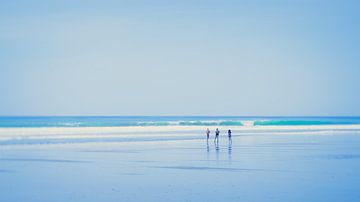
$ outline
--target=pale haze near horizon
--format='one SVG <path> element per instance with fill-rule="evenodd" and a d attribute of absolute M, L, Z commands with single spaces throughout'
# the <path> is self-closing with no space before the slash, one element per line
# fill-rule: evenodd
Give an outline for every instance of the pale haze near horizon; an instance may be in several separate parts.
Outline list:
<path fill-rule="evenodd" d="M 16 1 L 0 2 L 0 115 L 232 115 L 255 116 L 360 116 L 360 12 L 360 3 L 356 1 L 184 1 Z"/>

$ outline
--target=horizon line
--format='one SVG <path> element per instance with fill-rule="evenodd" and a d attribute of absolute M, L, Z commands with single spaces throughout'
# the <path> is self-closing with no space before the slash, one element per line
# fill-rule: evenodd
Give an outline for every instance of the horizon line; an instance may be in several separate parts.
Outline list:
<path fill-rule="evenodd" d="M 308 115 L 310 116 L 304 115 L 285 115 L 287 116 L 279 115 L 249 115 L 251 116 L 243 115 L 0 115 L 1 118 L 6 117 L 227 117 L 248 118 L 326 118 L 324 117 L 331 118 L 360 118 L 360 115 Z"/>

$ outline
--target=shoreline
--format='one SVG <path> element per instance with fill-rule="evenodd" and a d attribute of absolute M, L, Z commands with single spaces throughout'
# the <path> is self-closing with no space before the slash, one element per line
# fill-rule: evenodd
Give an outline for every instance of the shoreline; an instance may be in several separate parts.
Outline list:
<path fill-rule="evenodd" d="M 210 140 L 214 139 L 214 131 L 217 127 L 221 130 L 220 139 L 227 139 L 227 134 L 226 130 L 230 128 L 235 139 L 239 138 L 243 141 L 255 141 L 260 138 L 269 137 L 281 137 L 275 139 L 296 139 L 297 137 L 334 136 L 345 136 L 349 135 L 360 136 L 360 124 L 356 125 L 319 125 L 297 126 L 236 126 L 232 127 L 206 126 L 146 126 L 110 127 L 89 127 L 35 128 L 0 128 L 0 145 L 3 149 L 20 148 L 35 148 L 38 146 L 73 145 L 85 145 L 130 143 L 161 142 L 173 141 L 177 142 L 195 140 L 201 140 L 206 141 L 206 128 L 211 129 Z"/>
<path fill-rule="evenodd" d="M 354 125 L 318 125 L 296 126 L 218 126 L 135 126 L 113 127 L 55 127 L 33 128 L 0 128 L 0 140 L 8 139 L 25 138 L 42 137 L 79 136 L 77 137 L 84 136 L 100 136 L 104 137 L 108 135 L 115 136 L 122 136 L 133 135 L 131 136 L 146 135 L 150 136 L 155 135 L 162 136 L 180 134 L 205 134 L 205 130 L 209 128 L 213 136 L 215 128 L 218 128 L 223 136 L 229 128 L 232 130 L 234 134 L 239 133 L 255 134 L 268 133 L 290 133 L 294 132 L 297 133 L 301 132 L 305 133 L 316 132 L 326 132 L 337 131 L 352 132 L 350 131 L 360 132 L 360 124 L 356 124 Z"/>

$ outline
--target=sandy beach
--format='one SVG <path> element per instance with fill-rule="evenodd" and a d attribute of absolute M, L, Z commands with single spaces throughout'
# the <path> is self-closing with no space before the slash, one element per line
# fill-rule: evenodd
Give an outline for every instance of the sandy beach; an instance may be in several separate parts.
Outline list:
<path fill-rule="evenodd" d="M 210 201 L 360 201 L 360 195 L 356 188 L 360 186 L 360 129 L 358 125 L 349 126 L 303 126 L 281 127 L 232 127 L 233 133 L 232 144 L 229 144 L 223 127 L 218 147 L 213 142 L 213 132 L 207 145 L 203 127 L 194 126 L 188 127 L 136 127 L 82 128 L 56 128 L 0 129 L 0 201 Z"/>

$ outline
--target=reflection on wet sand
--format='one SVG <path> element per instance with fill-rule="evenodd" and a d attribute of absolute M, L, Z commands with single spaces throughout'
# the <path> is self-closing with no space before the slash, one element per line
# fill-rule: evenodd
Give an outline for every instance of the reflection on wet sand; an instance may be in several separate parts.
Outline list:
<path fill-rule="evenodd" d="M 231 165 L 232 159 L 232 136 L 228 137 L 227 153 L 228 159 L 228 161 Z M 216 155 L 216 161 L 219 162 L 220 160 L 220 147 L 219 140 L 215 138 L 214 143 Z M 210 148 L 208 139 L 207 138 L 206 145 L 207 157 L 207 161 L 210 161 Z"/>
<path fill-rule="evenodd" d="M 216 159 L 216 160 L 218 164 L 219 158 L 219 149 L 220 151 L 218 140 L 216 144 L 215 142 Z"/>
<path fill-rule="evenodd" d="M 228 160 L 231 165 L 232 157 L 231 159 L 232 155 L 232 141 L 230 136 L 228 146 Z"/>
<path fill-rule="evenodd" d="M 210 153 L 210 149 L 209 144 L 207 139 L 207 161 L 211 160 L 209 159 L 210 155 L 209 151 Z"/>

